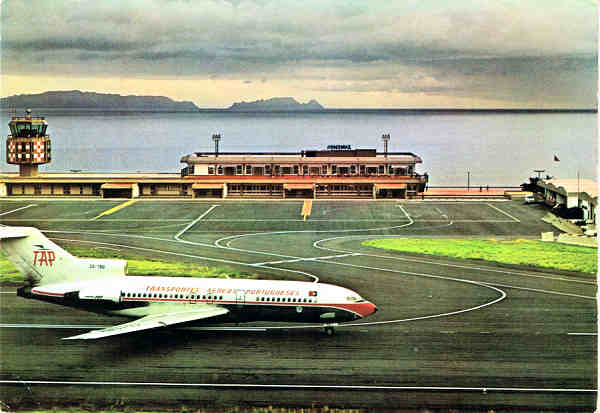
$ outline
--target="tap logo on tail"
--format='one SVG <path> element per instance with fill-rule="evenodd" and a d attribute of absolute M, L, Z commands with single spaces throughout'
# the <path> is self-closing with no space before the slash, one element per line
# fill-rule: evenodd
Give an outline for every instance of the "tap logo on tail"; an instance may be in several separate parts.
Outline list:
<path fill-rule="evenodd" d="M 33 246 L 38 249 L 33 250 L 34 257 L 33 261 L 33 265 L 41 267 L 43 266 L 52 267 L 55 260 L 55 255 L 54 251 L 44 247 L 45 246 L 39 244 Z"/>

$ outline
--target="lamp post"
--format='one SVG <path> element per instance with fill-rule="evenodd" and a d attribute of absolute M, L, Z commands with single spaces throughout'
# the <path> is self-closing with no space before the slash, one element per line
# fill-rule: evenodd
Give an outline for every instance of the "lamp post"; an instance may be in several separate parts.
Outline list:
<path fill-rule="evenodd" d="M 470 171 L 467 171 L 467 191 L 470 191 Z"/>
<path fill-rule="evenodd" d="M 382 137 L 382 139 L 384 143 L 384 155 L 387 159 L 388 151 L 388 143 L 390 139 L 390 134 L 383 134 Z"/>
<path fill-rule="evenodd" d="M 214 134 L 212 137 L 212 139 L 215 143 L 215 157 L 218 157 L 219 147 L 219 142 L 221 138 L 221 135 L 219 134 Z"/>

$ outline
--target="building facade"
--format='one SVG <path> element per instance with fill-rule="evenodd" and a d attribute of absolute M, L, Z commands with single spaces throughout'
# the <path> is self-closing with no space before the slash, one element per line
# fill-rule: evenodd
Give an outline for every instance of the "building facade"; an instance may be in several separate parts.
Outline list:
<path fill-rule="evenodd" d="M 183 157 L 181 161 L 188 165 L 179 173 L 117 173 L 55 172 L 39 173 L 34 176 L 24 176 L 19 173 L 0 173 L 0 197 L 88 197 L 111 198 L 271 198 L 277 199 L 296 198 L 362 198 L 371 199 L 394 198 L 414 198 L 425 189 L 428 178 L 427 174 L 418 174 L 415 169 L 421 158 L 411 153 L 377 153 L 373 150 L 307 151 L 299 153 L 197 153 Z"/>
<path fill-rule="evenodd" d="M 598 205 L 598 185 L 596 181 L 589 179 L 558 179 L 540 180 L 537 185 L 543 191 L 545 203 L 553 207 L 557 207 L 572 208 L 577 207 L 582 209 L 584 219 L 590 223 L 596 223 L 596 216 Z"/>
<path fill-rule="evenodd" d="M 220 197 L 321 198 L 415 198 L 419 192 L 423 192 L 428 181 L 427 174 L 417 174 L 416 163 L 422 163 L 422 159 L 413 153 L 378 153 L 373 149 L 340 149 L 336 147 L 328 150 L 309 150 L 298 153 L 280 152 L 262 153 L 214 152 L 206 153 L 200 152 L 182 157 L 180 162 L 188 164 L 180 173 L 183 178 L 193 182 L 192 187 L 194 197 Z"/>

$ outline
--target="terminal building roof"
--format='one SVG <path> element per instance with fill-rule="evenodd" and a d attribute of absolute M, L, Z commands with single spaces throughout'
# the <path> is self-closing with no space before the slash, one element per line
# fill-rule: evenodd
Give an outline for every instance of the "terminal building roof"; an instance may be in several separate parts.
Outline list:
<path fill-rule="evenodd" d="M 272 153 L 251 153 L 231 152 L 217 153 L 213 152 L 207 153 L 199 152 L 181 157 L 181 163 L 196 164 L 235 163 L 259 164 L 270 163 L 288 164 L 299 163 L 316 163 L 320 164 L 324 163 L 375 164 L 386 163 L 409 164 L 422 163 L 422 159 L 418 156 L 409 152 L 375 153 L 373 150 L 372 155 L 362 156 L 350 156 L 356 154 L 354 153 L 332 153 L 327 157 L 327 151 L 317 151 L 320 153 L 315 156 L 307 156 L 307 151 L 299 153 L 271 152 Z"/>
<path fill-rule="evenodd" d="M 591 179 L 579 179 L 575 178 L 567 179 L 557 179 L 552 179 L 540 182 L 540 186 L 562 193 L 565 195 L 580 193 L 587 193 L 590 197 L 595 198 L 598 196 L 598 183 Z"/>

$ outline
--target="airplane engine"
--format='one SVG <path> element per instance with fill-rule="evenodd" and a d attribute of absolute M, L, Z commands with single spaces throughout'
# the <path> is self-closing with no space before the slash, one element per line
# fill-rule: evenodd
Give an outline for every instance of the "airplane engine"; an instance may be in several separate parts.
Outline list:
<path fill-rule="evenodd" d="M 118 259 L 102 259 L 78 258 L 76 264 L 77 270 L 84 271 L 89 274 L 93 275 L 95 273 L 99 276 L 105 277 L 108 276 L 125 276 L 127 272 L 127 261 Z"/>
<path fill-rule="evenodd" d="M 78 295 L 80 300 L 91 300 L 110 301 L 118 304 L 121 300 L 121 293 L 120 289 L 109 286 L 111 285 L 104 286 L 96 285 L 92 287 L 80 290 Z"/>

